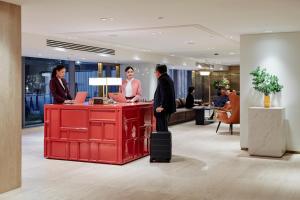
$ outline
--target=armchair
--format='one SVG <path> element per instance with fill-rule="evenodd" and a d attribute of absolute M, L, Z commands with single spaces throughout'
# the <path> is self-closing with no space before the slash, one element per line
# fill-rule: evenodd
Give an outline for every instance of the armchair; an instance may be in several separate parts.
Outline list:
<path fill-rule="evenodd" d="M 232 136 L 233 132 L 233 124 L 239 124 L 240 122 L 240 97 L 236 94 L 235 90 L 228 95 L 229 97 L 230 104 L 225 107 L 227 108 L 221 109 L 216 111 L 217 116 L 216 117 L 219 122 L 216 132 L 217 133 L 222 122 L 226 124 L 229 124 L 229 129 Z"/>

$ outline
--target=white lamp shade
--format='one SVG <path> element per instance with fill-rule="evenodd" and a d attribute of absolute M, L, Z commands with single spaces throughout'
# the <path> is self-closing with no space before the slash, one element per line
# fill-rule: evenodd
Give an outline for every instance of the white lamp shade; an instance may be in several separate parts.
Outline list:
<path fill-rule="evenodd" d="M 209 76 L 210 75 L 210 71 L 200 71 L 200 75 L 203 76 Z"/>
<path fill-rule="evenodd" d="M 107 85 L 110 86 L 115 86 L 122 85 L 122 78 L 107 78 Z"/>
<path fill-rule="evenodd" d="M 89 78 L 89 85 L 94 86 L 102 86 L 106 85 L 106 78 Z"/>

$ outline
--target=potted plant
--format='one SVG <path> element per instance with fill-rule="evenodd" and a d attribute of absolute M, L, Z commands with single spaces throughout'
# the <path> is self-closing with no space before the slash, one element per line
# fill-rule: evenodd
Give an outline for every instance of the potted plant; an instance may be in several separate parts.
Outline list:
<path fill-rule="evenodd" d="M 265 108 L 269 108 L 271 106 L 270 99 L 270 94 L 272 93 L 274 94 L 281 91 L 283 87 L 283 86 L 279 84 L 279 80 L 277 76 L 275 75 L 269 74 L 265 68 L 258 67 L 249 74 L 253 76 L 252 81 L 252 83 L 254 87 L 255 90 L 264 94 L 264 106 Z"/>

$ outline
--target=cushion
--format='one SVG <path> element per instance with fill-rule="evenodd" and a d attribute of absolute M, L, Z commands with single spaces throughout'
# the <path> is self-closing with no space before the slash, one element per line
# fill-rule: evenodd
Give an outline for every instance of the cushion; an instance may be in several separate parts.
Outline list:
<path fill-rule="evenodd" d="M 181 101 L 182 107 L 185 107 L 186 104 L 186 100 L 183 98 L 178 99 Z"/>
<path fill-rule="evenodd" d="M 178 108 L 182 107 L 181 103 L 182 102 L 178 99 L 175 100 L 176 104 L 176 108 Z"/>

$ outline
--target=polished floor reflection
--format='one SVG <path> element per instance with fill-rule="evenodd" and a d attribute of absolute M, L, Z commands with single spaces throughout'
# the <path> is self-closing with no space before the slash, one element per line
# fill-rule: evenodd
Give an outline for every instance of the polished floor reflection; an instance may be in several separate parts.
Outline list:
<path fill-rule="evenodd" d="M 299 185 L 300 181 L 300 155 L 287 155 L 282 159 L 276 159 L 249 157 L 247 152 L 240 150 L 238 132 L 230 136 L 227 126 L 221 126 L 219 135 L 215 135 L 216 124 L 205 126 L 197 126 L 192 122 L 170 127 L 173 133 L 173 162 L 169 164 L 149 163 L 149 157 L 138 160 L 123 166 L 106 165 L 89 163 L 43 159 L 43 129 L 39 128 L 25 130 L 23 134 L 23 183 L 22 188 L 0 195 L 0 200 L 8 199 L 13 200 L 41 200 L 83 199 L 108 200 L 124 199 L 137 200 L 150 200 L 154 199 L 169 200 L 243 200 L 256 200 L 261 199 L 296 200 L 300 199 Z M 235 126 L 235 131 L 240 130 Z"/>

